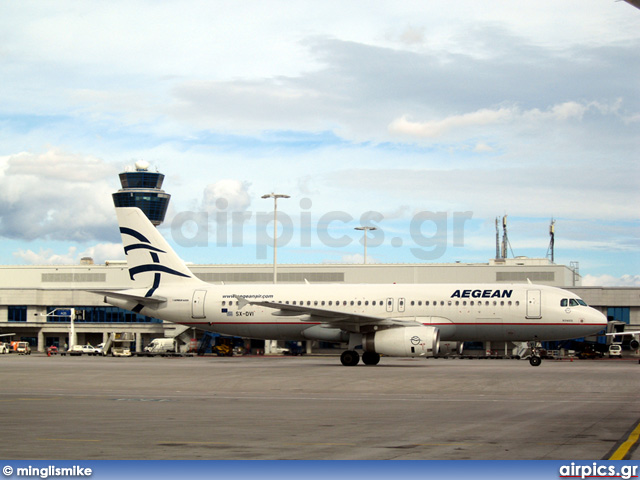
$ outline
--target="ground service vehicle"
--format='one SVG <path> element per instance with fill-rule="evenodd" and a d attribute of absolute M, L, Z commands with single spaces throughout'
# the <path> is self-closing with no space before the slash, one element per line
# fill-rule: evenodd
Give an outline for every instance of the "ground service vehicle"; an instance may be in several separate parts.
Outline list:
<path fill-rule="evenodd" d="M 621 358 L 622 356 L 622 350 L 621 345 L 615 344 L 609 346 L 609 357 L 612 358 L 616 357 Z"/>
<path fill-rule="evenodd" d="M 94 347 L 90 345 L 75 345 L 70 349 L 68 351 L 69 355 L 80 355 L 84 354 L 93 355 L 101 355 L 100 351 Z"/>
<path fill-rule="evenodd" d="M 150 353 L 176 353 L 178 350 L 177 340 L 173 338 L 156 338 L 151 341 L 144 349 L 145 352 Z"/>

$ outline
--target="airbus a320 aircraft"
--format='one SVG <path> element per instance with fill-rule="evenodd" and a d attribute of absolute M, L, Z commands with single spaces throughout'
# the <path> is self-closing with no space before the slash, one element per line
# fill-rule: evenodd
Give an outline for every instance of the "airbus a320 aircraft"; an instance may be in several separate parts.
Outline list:
<path fill-rule="evenodd" d="M 381 355 L 405 357 L 431 357 L 440 352 L 440 340 L 448 342 L 449 350 L 460 349 L 464 341 L 531 341 L 533 346 L 540 341 L 570 339 L 598 333 L 606 327 L 607 318 L 571 292 L 549 286 L 528 284 L 434 284 L 346 285 L 342 284 L 214 285 L 206 283 L 194 276 L 140 209 L 129 207 L 116 209 L 130 276 L 135 288 L 118 291 L 94 291 L 104 295 L 106 303 L 156 318 L 208 331 L 247 338 L 277 340 L 315 340 L 349 344 L 348 349 L 341 354 L 341 363 L 346 366 L 358 365 L 360 357 L 365 365 L 377 365 Z M 542 362 L 536 348 L 529 361 L 535 367 Z M 362 357 L 356 350 L 362 348 Z"/>

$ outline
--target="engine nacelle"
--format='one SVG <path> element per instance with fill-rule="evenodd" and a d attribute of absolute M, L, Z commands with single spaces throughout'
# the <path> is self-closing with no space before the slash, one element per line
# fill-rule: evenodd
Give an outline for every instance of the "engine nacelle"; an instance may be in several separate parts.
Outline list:
<path fill-rule="evenodd" d="M 629 345 L 632 350 L 636 350 L 639 349 L 640 345 L 640 342 L 638 338 L 639 337 L 633 336 L 629 343 Z"/>
<path fill-rule="evenodd" d="M 441 341 L 439 346 L 438 355 L 451 355 L 449 354 L 458 355 L 462 355 L 464 346 L 464 342 Z"/>
<path fill-rule="evenodd" d="M 438 351 L 439 345 L 439 331 L 436 327 L 418 326 L 411 326 L 409 327 L 395 327 L 370 333 L 363 335 L 363 349 L 367 352 L 373 352 L 385 355 L 403 357 L 433 356 Z"/>

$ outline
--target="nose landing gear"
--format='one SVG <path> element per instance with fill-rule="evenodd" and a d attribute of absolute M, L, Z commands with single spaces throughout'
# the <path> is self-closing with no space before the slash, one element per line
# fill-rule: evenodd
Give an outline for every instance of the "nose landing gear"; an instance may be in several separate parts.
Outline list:
<path fill-rule="evenodd" d="M 531 366 L 538 366 L 541 364 L 542 360 L 537 344 L 539 342 L 533 341 L 529 343 L 531 351 L 531 355 L 529 359 L 529 362 Z"/>

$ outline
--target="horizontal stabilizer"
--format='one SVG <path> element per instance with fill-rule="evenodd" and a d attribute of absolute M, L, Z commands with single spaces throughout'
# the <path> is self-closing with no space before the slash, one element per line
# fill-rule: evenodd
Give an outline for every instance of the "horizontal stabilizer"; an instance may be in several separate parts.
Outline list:
<path fill-rule="evenodd" d="M 136 302 L 145 306 L 150 305 L 155 305 L 166 302 L 168 300 L 164 297 L 156 296 L 151 296 L 147 297 L 143 294 L 137 294 L 130 291 L 118 291 L 96 290 L 91 290 L 88 292 L 103 295 L 109 297 L 123 300 L 128 301 Z"/>

